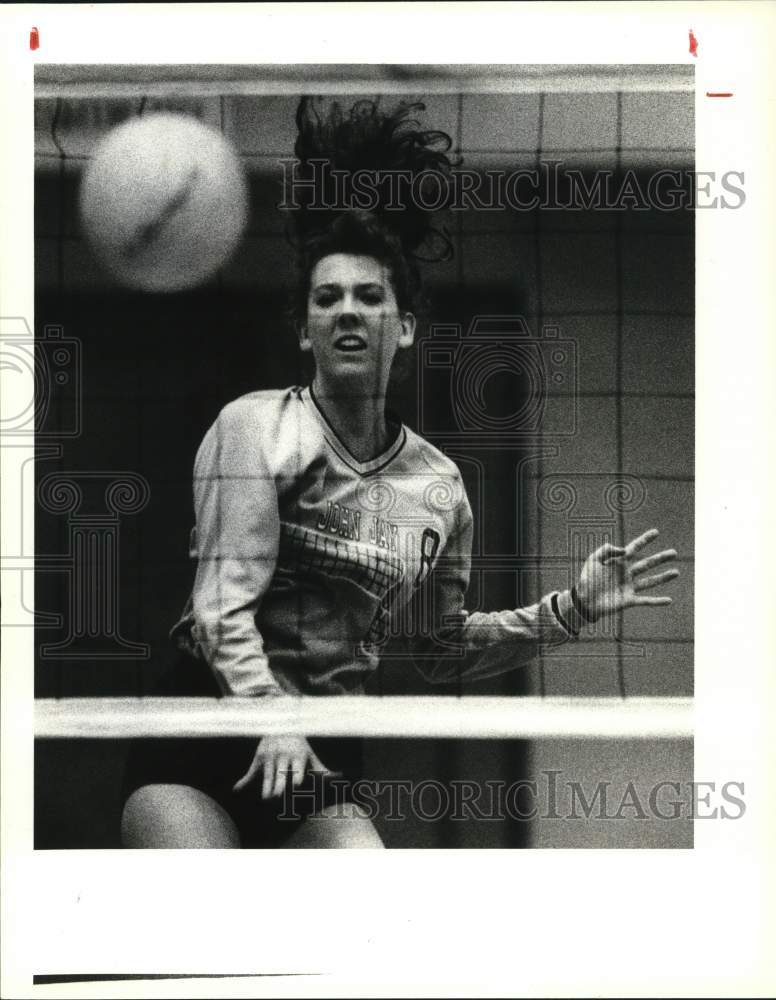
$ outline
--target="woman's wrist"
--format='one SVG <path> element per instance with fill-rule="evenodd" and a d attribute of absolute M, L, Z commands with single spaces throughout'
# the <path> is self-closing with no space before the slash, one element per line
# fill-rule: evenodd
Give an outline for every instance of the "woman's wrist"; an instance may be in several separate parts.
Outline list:
<path fill-rule="evenodd" d="M 592 624 L 597 620 L 595 616 L 591 614 L 589 609 L 582 600 L 577 590 L 576 586 L 572 586 L 570 592 L 571 600 L 574 608 L 578 615 L 588 624 Z"/>
<path fill-rule="evenodd" d="M 572 638 L 577 638 L 583 629 L 589 624 L 589 620 L 581 615 L 576 607 L 570 590 L 565 590 L 551 595 L 551 608 L 557 620 L 567 634 Z"/>

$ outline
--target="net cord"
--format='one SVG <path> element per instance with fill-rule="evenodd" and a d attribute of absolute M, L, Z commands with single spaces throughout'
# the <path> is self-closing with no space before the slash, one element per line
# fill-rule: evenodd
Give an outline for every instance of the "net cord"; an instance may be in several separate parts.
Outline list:
<path fill-rule="evenodd" d="M 37 699 L 35 706 L 35 736 L 40 739 L 120 739 L 150 737 L 256 737 L 267 734 L 400 738 L 651 740 L 692 738 L 693 728 L 692 699 L 675 697 L 587 698 L 535 697 L 397 697 L 343 696 L 335 699 L 310 697 L 254 698 L 81 698 Z"/>

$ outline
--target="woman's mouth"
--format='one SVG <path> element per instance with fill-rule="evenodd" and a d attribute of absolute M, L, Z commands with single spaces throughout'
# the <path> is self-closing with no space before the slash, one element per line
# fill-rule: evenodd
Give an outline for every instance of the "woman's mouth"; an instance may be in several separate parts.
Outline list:
<path fill-rule="evenodd" d="M 365 340 L 359 336 L 351 333 L 349 333 L 339 337 L 334 343 L 334 347 L 340 351 L 351 352 L 355 352 L 365 350 L 367 346 Z"/>

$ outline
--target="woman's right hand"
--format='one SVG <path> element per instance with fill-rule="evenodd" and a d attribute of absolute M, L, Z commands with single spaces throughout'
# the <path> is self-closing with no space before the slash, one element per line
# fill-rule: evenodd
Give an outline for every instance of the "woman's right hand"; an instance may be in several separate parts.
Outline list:
<path fill-rule="evenodd" d="M 261 770 L 263 776 L 261 796 L 264 800 L 282 795 L 286 788 L 289 774 L 294 788 L 301 784 L 308 770 L 312 770 L 330 774 L 334 773 L 322 763 L 303 736 L 293 735 L 280 736 L 268 735 L 260 740 L 252 762 L 248 770 L 233 786 L 233 792 L 239 792 L 254 780 Z"/>

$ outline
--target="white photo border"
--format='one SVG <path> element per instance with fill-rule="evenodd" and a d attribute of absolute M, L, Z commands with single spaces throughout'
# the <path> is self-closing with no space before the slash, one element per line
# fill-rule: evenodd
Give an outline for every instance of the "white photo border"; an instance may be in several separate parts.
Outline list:
<path fill-rule="evenodd" d="M 745 171 L 747 203 L 737 212 L 698 212 L 696 233 L 697 387 L 696 780 L 745 781 L 747 812 L 737 823 L 696 822 L 693 851 L 476 851 L 301 852 L 271 860 L 264 852 L 32 852 L 32 636 L 17 628 L 4 636 L 2 683 L 3 996 L 187 996 L 468 995 L 766 995 L 776 985 L 767 947 L 773 939 L 774 746 L 769 724 L 774 706 L 772 596 L 767 556 L 773 537 L 768 515 L 775 505 L 768 469 L 773 439 L 774 222 L 773 5 L 746 3 L 416 4 L 352 4 L 6 5 L 2 12 L 2 247 L 0 290 L 1 315 L 33 317 L 33 70 L 36 63 L 512 63 L 696 63 L 697 169 Z M 303 974 L 264 977 L 31 986 L 33 972 Z M 3 484 L 3 528 L 12 524 L 19 492 Z M 31 27 L 39 29 L 40 49 L 29 51 Z M 689 29 L 698 40 L 698 57 L 689 55 Z M 728 101 L 706 97 L 718 90 L 734 93 Z"/>

